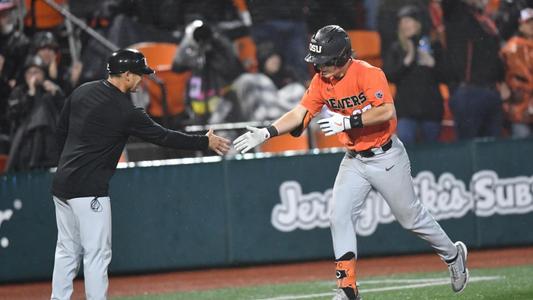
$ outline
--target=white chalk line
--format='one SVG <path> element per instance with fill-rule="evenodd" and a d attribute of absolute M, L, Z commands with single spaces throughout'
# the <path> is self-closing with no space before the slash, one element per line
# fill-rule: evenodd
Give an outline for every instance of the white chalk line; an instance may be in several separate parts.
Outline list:
<path fill-rule="evenodd" d="M 361 284 L 397 283 L 411 283 L 413 284 L 367 289 L 361 289 L 361 293 L 367 293 L 389 291 L 420 288 L 434 286 L 445 285 L 450 284 L 450 278 L 435 278 L 433 279 L 393 279 L 375 280 L 361 281 Z M 333 293 L 329 292 L 327 293 L 322 293 L 302 295 L 288 295 L 271 298 L 256 299 L 259 300 L 289 300 L 308 299 L 322 297 L 333 296 Z M 498 276 L 480 276 L 478 277 L 471 277 L 468 282 L 475 282 L 499 280 L 504 277 Z"/>

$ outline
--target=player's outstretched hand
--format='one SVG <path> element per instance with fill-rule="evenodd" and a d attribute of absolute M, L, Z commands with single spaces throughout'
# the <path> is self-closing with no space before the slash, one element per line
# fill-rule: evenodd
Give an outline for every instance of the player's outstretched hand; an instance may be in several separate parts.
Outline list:
<path fill-rule="evenodd" d="M 258 128 L 250 126 L 245 127 L 248 131 L 240 136 L 234 140 L 233 144 L 237 151 L 244 153 L 266 141 L 270 136 L 269 131 L 265 128 Z"/>
<path fill-rule="evenodd" d="M 217 154 L 222 155 L 228 152 L 230 148 L 230 144 L 231 142 L 227 139 L 214 134 L 213 129 L 209 129 L 209 131 L 205 134 L 208 136 L 209 142 L 209 149 L 210 149 L 216 152 Z"/>
<path fill-rule="evenodd" d="M 344 115 L 326 110 L 326 112 L 329 116 L 329 117 L 321 119 L 318 122 L 322 131 L 324 132 L 325 136 L 330 136 L 351 128 L 350 119 L 349 117 Z"/>

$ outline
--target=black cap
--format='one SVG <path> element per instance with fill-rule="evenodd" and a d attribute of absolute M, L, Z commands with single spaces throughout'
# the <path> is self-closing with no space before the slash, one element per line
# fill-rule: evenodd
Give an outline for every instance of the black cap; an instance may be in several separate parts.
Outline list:
<path fill-rule="evenodd" d="M 422 12 L 421 12 L 420 8 L 414 5 L 408 5 L 401 7 L 397 14 L 397 18 L 400 19 L 404 17 L 409 17 L 419 21 L 421 20 L 421 16 Z"/>
<path fill-rule="evenodd" d="M 32 67 L 36 67 L 40 69 L 44 72 L 46 73 L 47 71 L 47 67 L 42 59 L 42 58 L 37 55 L 32 55 L 27 57 L 24 64 L 23 69 L 25 71 Z"/>
<path fill-rule="evenodd" d="M 154 70 L 148 67 L 145 56 L 142 53 L 135 49 L 120 49 L 112 54 L 108 59 L 107 67 L 109 74 L 118 74 L 123 73 L 127 71 L 140 75 L 147 74 L 153 74 Z"/>
<path fill-rule="evenodd" d="M 53 49 L 57 49 L 59 45 L 53 33 L 49 31 L 43 31 L 41 32 L 37 32 L 34 36 L 32 40 L 32 48 L 36 51 L 40 49 L 48 47 Z"/>

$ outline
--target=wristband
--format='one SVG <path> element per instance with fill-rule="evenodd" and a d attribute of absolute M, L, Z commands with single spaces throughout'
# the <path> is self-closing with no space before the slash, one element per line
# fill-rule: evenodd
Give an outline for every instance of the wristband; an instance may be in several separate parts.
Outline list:
<path fill-rule="evenodd" d="M 350 116 L 350 122 L 351 128 L 362 128 L 363 126 L 361 114 L 355 114 Z"/>
<path fill-rule="evenodd" d="M 269 133 L 270 137 L 271 138 L 277 136 L 279 133 L 277 129 L 272 125 L 271 125 L 267 127 L 266 128 Z"/>

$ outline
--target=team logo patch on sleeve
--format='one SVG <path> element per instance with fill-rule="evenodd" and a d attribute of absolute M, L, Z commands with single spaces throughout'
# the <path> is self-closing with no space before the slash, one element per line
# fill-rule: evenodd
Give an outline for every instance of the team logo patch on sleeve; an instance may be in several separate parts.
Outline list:
<path fill-rule="evenodd" d="M 382 99 L 384 95 L 382 91 L 381 90 L 377 90 L 379 91 L 376 91 L 375 96 L 376 98 L 381 99 Z"/>

